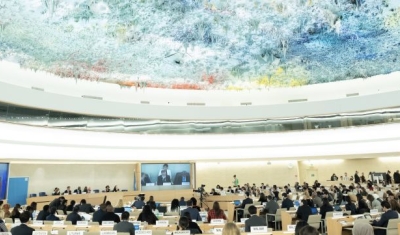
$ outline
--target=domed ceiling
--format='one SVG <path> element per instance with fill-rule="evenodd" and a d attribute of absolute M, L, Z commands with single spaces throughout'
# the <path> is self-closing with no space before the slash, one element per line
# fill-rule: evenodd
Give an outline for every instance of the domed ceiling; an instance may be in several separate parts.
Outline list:
<path fill-rule="evenodd" d="M 152 87 L 182 89 L 220 89 L 225 90 L 262 89 L 267 87 L 304 85 L 357 78 L 400 71 L 400 1 L 394 0 L 165 0 L 0 0 L 0 59 L 17 62 L 24 68 L 47 71 L 62 77 L 116 83 L 124 87 Z"/>

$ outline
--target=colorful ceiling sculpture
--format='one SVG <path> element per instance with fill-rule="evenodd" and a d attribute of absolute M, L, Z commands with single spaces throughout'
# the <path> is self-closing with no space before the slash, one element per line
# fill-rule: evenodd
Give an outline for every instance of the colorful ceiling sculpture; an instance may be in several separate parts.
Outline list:
<path fill-rule="evenodd" d="M 366 77 L 400 71 L 400 1 L 394 0 L 183 0 L 0 0 L 0 59 L 17 62 L 24 68 L 47 71 L 62 77 L 116 83 L 124 87 L 152 87 L 182 89 L 222 89 L 237 90 L 284 86 L 295 86 Z"/>

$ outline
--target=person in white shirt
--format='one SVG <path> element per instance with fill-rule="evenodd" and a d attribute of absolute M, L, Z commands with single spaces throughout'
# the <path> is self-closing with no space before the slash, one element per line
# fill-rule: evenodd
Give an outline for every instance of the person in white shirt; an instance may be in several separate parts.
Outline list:
<path fill-rule="evenodd" d="M 160 170 L 158 176 L 161 176 L 162 175 L 162 171 L 165 170 L 170 177 L 173 176 L 171 174 L 171 170 L 168 169 L 168 164 L 163 164 L 163 168 L 161 169 Z"/>
<path fill-rule="evenodd" d="M 347 172 L 345 172 L 343 179 L 345 181 L 349 181 L 349 177 L 347 176 Z"/>

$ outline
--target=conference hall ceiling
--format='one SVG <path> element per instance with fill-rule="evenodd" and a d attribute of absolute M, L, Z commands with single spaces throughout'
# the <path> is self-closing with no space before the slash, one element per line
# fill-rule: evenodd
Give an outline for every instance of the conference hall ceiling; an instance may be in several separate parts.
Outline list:
<path fill-rule="evenodd" d="M 0 59 L 19 63 L 23 68 L 44 71 L 57 75 L 64 79 L 80 79 L 116 83 L 123 87 L 150 87 L 180 89 L 223 90 L 262 89 L 271 87 L 296 86 L 360 78 L 400 71 L 400 0 L 100 0 L 0 0 Z"/>

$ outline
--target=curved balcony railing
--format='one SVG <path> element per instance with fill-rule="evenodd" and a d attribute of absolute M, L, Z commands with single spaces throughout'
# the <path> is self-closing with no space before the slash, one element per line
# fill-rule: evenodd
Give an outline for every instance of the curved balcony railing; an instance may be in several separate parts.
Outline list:
<path fill-rule="evenodd" d="M 0 121 L 36 126 L 56 128 L 87 130 L 93 131 L 131 133 L 142 134 L 202 134 L 255 133 L 278 132 L 347 127 L 379 124 L 396 122 L 400 122 L 400 108 L 396 108 L 355 113 L 336 114 L 325 116 L 302 117 L 285 119 L 233 120 L 198 121 L 196 120 L 187 121 L 171 120 L 150 120 L 102 117 L 77 114 L 29 108 L 2 103 L 0 103 Z"/>

